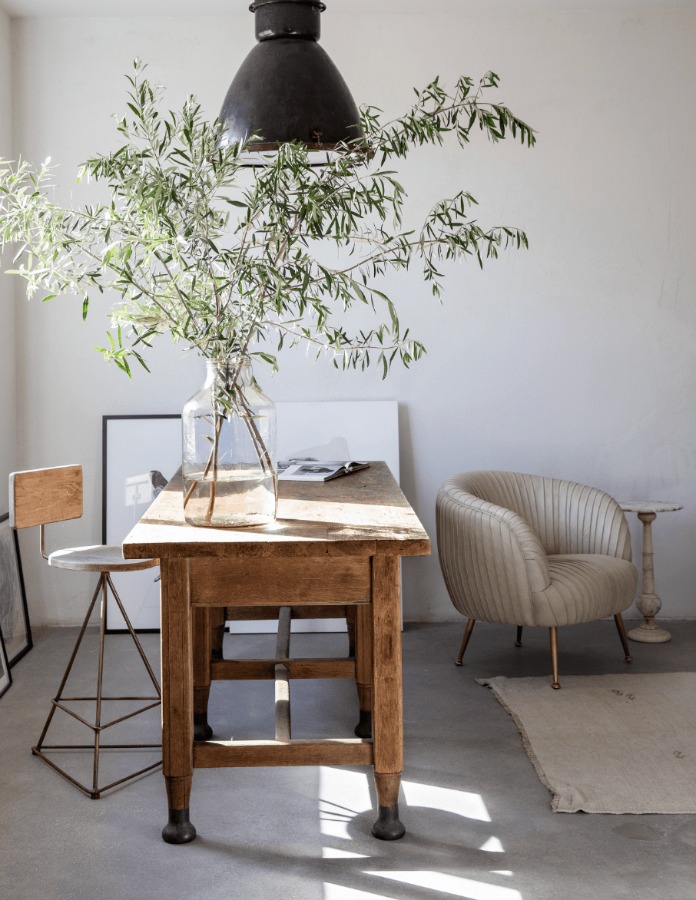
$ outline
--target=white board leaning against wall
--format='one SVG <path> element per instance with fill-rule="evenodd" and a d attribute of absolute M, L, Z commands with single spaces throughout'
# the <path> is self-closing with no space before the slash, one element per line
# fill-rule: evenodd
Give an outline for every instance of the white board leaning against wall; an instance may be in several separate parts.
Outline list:
<path fill-rule="evenodd" d="M 277 459 L 306 458 L 310 457 L 319 461 L 331 460 L 340 461 L 382 460 L 386 462 L 395 478 L 399 481 L 398 401 L 299 401 L 277 403 L 278 426 Z M 292 621 L 292 632 L 319 631 L 346 631 L 344 619 L 306 619 Z M 277 621 L 231 621 L 228 625 L 232 633 L 255 633 L 276 632 Z"/>
<path fill-rule="evenodd" d="M 150 416 L 104 416 L 103 436 L 103 542 L 119 545 L 181 463 L 181 428 L 179 415 L 154 415 Z M 299 401 L 277 403 L 278 425 L 277 455 L 279 459 L 310 457 L 317 460 L 385 460 L 398 482 L 399 473 L 398 406 L 397 401 Z M 136 631 L 159 631 L 159 568 L 114 577 L 119 594 Z M 345 630 L 345 623 L 339 619 L 295 621 L 292 630 Z M 253 621 L 231 623 L 234 632 L 267 632 L 276 630 L 277 622 Z M 109 631 L 124 631 L 126 626 L 113 599 L 108 596 L 107 623 Z"/>
<path fill-rule="evenodd" d="M 102 542 L 111 545 L 120 544 L 181 464 L 181 415 L 163 415 L 104 416 L 102 438 Z M 139 631 L 158 631 L 160 624 L 160 569 L 155 568 L 113 575 L 113 581 L 134 628 Z M 107 596 L 107 628 L 109 632 L 126 630 L 125 622 L 110 592 Z"/>
<path fill-rule="evenodd" d="M 398 482 L 399 472 L 398 406 L 396 401 L 310 401 L 304 402 L 280 402 L 276 404 L 278 417 L 278 459 L 312 457 L 318 460 L 384 460 Z"/>

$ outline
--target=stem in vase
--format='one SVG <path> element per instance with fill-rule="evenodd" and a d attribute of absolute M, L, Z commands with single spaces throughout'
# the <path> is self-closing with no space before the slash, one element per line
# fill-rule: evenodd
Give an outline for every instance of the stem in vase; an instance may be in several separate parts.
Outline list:
<path fill-rule="evenodd" d="M 218 474 L 219 448 L 219 439 L 225 414 L 215 411 L 215 426 L 213 442 L 213 448 L 205 472 L 206 475 L 210 467 L 211 458 L 213 461 L 213 477 L 210 483 L 210 496 L 208 508 L 206 512 L 206 522 L 210 526 L 215 504 Z"/>
<path fill-rule="evenodd" d="M 277 508 L 278 492 L 277 476 L 268 450 L 254 420 L 254 414 L 237 382 L 241 369 L 241 362 L 236 368 L 230 382 L 225 383 L 224 394 L 232 400 L 230 412 L 239 416 L 246 426 L 259 462 L 264 470 L 271 474 L 273 482 L 274 500 Z M 213 467 L 213 475 L 210 485 L 210 496 L 205 518 L 207 526 L 211 524 L 217 497 L 217 482 L 219 467 L 219 440 L 226 413 L 217 411 L 216 407 L 221 404 L 218 398 L 213 397 L 215 424 L 212 449 L 202 476 L 204 480 Z M 200 482 L 197 478 L 191 485 L 185 494 L 183 503 L 184 509 Z"/>
<path fill-rule="evenodd" d="M 198 479 L 193 481 L 184 497 L 183 506 L 185 508 L 192 494 L 199 484 L 200 482 Z M 215 451 L 215 442 L 214 446 L 203 473 L 203 479 L 207 476 L 213 463 Z M 216 440 L 219 436 L 220 430 L 222 426 L 222 419 L 218 419 L 216 414 Z"/>
<path fill-rule="evenodd" d="M 237 388 L 238 396 L 238 400 L 246 413 L 243 419 L 248 430 L 256 451 L 259 461 L 271 474 L 273 479 L 274 497 L 277 505 L 278 493 L 277 475 L 273 467 L 268 450 L 255 424 L 253 414 L 246 401 L 242 392 Z"/>

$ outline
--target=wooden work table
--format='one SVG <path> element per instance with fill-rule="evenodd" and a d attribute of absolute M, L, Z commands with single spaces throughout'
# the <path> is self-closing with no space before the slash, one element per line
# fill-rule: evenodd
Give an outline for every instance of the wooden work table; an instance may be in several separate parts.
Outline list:
<path fill-rule="evenodd" d="M 184 522 L 180 477 L 175 476 L 122 543 L 125 559 L 160 558 L 161 582 L 163 768 L 169 803 L 169 820 L 162 833 L 165 842 L 186 843 L 197 834 L 188 816 L 193 767 L 276 765 L 373 765 L 380 811 L 372 833 L 382 839 L 397 839 L 405 833 L 398 814 L 398 796 L 403 760 L 400 583 L 399 557 L 430 554 L 430 539 L 385 464 L 377 461 L 366 470 L 325 483 L 280 481 L 277 521 L 271 525 L 233 529 L 191 527 Z M 216 607 L 281 607 L 278 649 L 274 660 L 221 661 L 222 677 L 276 678 L 276 740 L 242 741 L 194 740 L 194 709 L 206 708 L 211 676 L 211 616 Z M 290 679 L 300 677 L 356 677 L 361 715 L 355 739 L 294 740 L 290 737 L 288 692 Z M 355 656 L 344 660 L 291 660 L 280 633 L 289 647 L 289 607 L 354 607 L 356 628 Z"/>

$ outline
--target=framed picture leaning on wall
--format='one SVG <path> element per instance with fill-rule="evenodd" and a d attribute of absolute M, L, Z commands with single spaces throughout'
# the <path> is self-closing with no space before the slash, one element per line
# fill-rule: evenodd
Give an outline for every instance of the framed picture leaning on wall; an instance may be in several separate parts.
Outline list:
<path fill-rule="evenodd" d="M 17 534 L 9 525 L 9 513 L 0 516 L 0 631 L 4 640 L 6 659 L 8 667 L 12 666 L 32 648 L 32 639 Z"/>
<path fill-rule="evenodd" d="M 103 416 L 102 439 L 102 542 L 109 545 L 120 545 L 148 507 L 181 465 L 181 415 L 156 415 L 125 415 Z M 111 575 L 135 631 L 154 632 L 159 630 L 160 617 L 159 600 L 159 567 Z M 109 595 L 107 601 L 107 632 L 126 632 L 125 622 L 113 598 Z"/>
<path fill-rule="evenodd" d="M 3 695 L 12 683 L 12 678 L 8 661 L 4 642 L 0 633 L 0 697 Z"/>

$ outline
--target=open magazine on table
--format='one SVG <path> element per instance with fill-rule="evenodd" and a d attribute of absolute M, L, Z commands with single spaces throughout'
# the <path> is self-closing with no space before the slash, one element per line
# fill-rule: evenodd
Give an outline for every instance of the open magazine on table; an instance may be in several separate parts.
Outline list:
<path fill-rule="evenodd" d="M 326 461 L 294 459 L 279 461 L 277 465 L 279 480 L 324 482 L 332 479 L 351 474 L 369 467 L 369 462 L 349 461 Z"/>

